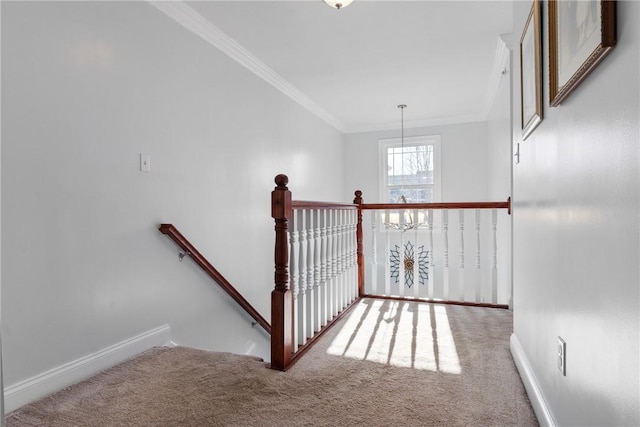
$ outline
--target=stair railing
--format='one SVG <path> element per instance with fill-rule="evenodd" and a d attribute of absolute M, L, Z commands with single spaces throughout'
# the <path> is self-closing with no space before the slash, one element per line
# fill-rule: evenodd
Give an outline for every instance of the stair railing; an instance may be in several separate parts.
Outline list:
<path fill-rule="evenodd" d="M 295 363 L 314 342 L 363 297 L 422 300 L 443 303 L 505 308 L 509 305 L 497 303 L 497 220 L 499 210 L 510 214 L 511 202 L 481 202 L 398 204 L 364 204 L 361 191 L 355 191 L 354 204 L 294 201 L 288 187 L 288 176 L 279 174 L 275 179 L 276 186 L 272 194 L 272 216 L 275 221 L 275 285 L 272 295 L 271 368 L 285 371 Z M 365 245 L 372 262 L 365 266 L 364 223 L 364 210 L 372 212 L 366 225 L 371 228 L 371 241 Z M 458 235 L 454 242 L 449 236 L 449 226 L 457 227 Z M 468 211 L 473 212 L 474 219 L 465 230 L 465 218 Z M 473 263 L 464 263 L 468 250 L 473 250 Z M 449 212 L 458 213 L 458 223 L 449 222 Z M 481 249 L 490 241 L 489 259 Z M 377 242 L 381 239 L 386 241 L 382 251 L 378 250 Z M 483 212 L 489 212 L 489 220 L 482 220 Z M 485 270 L 481 268 L 489 263 L 489 280 Z M 489 231 L 481 228 L 481 224 L 490 224 Z M 475 278 L 465 285 L 467 275 Z M 383 287 L 376 286 L 381 279 Z M 458 257 L 454 261 L 454 249 Z"/>
<path fill-rule="evenodd" d="M 275 221 L 275 287 L 272 293 L 272 320 L 271 365 L 273 369 L 286 370 L 334 323 L 347 311 L 360 296 L 357 258 L 357 206 L 352 204 L 300 201 L 292 201 L 290 192 L 287 187 L 288 179 L 285 175 L 278 175 L 275 180 L 277 186 L 272 193 L 272 215 Z"/>
<path fill-rule="evenodd" d="M 180 261 L 187 255 L 197 264 L 232 298 L 255 320 L 254 324 L 260 325 L 267 333 L 271 334 L 271 326 L 260 314 L 217 269 L 216 270 L 213 266 L 172 224 L 161 224 L 159 230 L 164 234 L 170 237 L 184 252 L 180 254 Z"/>
<path fill-rule="evenodd" d="M 363 227 L 370 230 L 365 233 L 370 238 L 360 260 L 368 275 L 362 296 L 390 298 L 407 298 L 458 304 L 506 308 L 511 286 L 502 286 L 502 302 L 498 298 L 498 217 L 510 214 L 511 204 L 510 198 L 503 202 L 414 203 L 386 204 L 366 204 L 362 202 L 361 192 L 356 192 L 360 212 L 369 211 L 371 215 L 365 216 Z M 365 252 L 369 262 L 364 267 Z"/>

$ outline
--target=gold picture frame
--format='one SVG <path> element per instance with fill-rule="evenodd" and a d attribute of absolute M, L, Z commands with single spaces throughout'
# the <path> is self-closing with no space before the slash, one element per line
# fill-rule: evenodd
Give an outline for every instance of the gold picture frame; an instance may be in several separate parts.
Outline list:
<path fill-rule="evenodd" d="M 593 70 L 616 45 L 616 0 L 582 0 L 578 1 L 556 0 L 548 0 L 549 24 L 550 105 L 554 107 L 560 105 L 567 97 Z"/>
<path fill-rule="evenodd" d="M 541 32 L 540 11 L 540 5 L 539 0 L 534 0 L 531 10 L 523 31 L 520 41 L 520 69 L 521 91 L 521 117 L 522 137 L 524 141 L 531 133 L 540 123 L 543 117 L 542 94 Z"/>

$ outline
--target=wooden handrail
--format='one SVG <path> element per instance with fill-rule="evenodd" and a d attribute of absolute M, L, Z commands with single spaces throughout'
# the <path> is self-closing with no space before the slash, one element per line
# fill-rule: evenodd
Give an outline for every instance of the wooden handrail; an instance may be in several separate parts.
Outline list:
<path fill-rule="evenodd" d="M 196 248 L 178 231 L 176 227 L 171 224 L 161 224 L 159 229 L 163 234 L 167 235 L 187 254 L 229 295 L 268 333 L 271 334 L 271 326 L 249 302 L 239 293 L 221 273 L 216 270 Z"/>
<path fill-rule="evenodd" d="M 385 204 L 381 203 L 375 204 L 359 204 L 359 209 L 366 210 L 400 210 L 404 209 L 408 210 L 417 209 L 507 209 L 509 214 L 511 213 L 511 199 L 510 197 L 504 202 L 458 202 L 436 203 L 401 203 Z"/>
<path fill-rule="evenodd" d="M 313 209 L 356 209 L 359 207 L 354 204 L 348 204 L 327 202 L 315 201 L 301 201 L 293 200 L 291 204 L 292 209 L 304 209 L 308 208 Z"/>

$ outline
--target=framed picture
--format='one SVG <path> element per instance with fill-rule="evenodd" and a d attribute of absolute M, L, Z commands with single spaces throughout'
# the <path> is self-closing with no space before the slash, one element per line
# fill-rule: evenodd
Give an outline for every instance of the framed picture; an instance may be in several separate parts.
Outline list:
<path fill-rule="evenodd" d="M 540 7 L 539 0 L 534 0 L 532 7 L 520 40 L 520 68 L 521 90 L 521 116 L 522 134 L 523 140 L 526 139 L 542 120 L 543 116 L 542 103 L 542 83 L 541 52 L 541 38 Z"/>
<path fill-rule="evenodd" d="M 578 1 L 556 0 L 549 0 L 549 14 L 550 106 L 557 106 L 579 85 L 602 59 L 612 50 L 616 43 L 616 0 L 582 0 Z"/>

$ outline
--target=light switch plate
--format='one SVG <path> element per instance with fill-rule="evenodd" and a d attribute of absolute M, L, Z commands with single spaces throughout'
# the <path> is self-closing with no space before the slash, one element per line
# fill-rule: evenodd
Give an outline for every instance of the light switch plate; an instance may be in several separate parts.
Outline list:
<path fill-rule="evenodd" d="M 150 155 L 141 153 L 140 156 L 140 171 L 145 172 L 150 172 Z"/>

